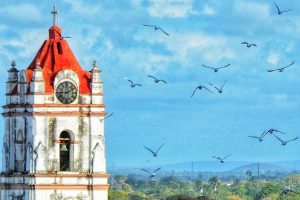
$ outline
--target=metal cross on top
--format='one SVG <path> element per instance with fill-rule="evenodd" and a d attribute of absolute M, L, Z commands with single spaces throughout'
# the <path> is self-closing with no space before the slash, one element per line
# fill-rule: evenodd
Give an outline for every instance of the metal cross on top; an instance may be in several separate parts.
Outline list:
<path fill-rule="evenodd" d="M 58 25 L 58 11 L 55 4 L 54 3 L 53 9 L 54 10 L 50 13 L 53 14 L 53 25 Z"/>

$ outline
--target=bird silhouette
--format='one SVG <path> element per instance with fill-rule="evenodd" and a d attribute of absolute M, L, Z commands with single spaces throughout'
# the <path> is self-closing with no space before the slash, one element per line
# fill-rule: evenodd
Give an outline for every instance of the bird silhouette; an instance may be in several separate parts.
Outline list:
<path fill-rule="evenodd" d="M 224 81 L 223 85 L 219 88 L 216 86 L 210 83 L 209 84 L 214 88 L 221 94 L 223 92 L 223 88 L 227 81 L 228 80 Z"/>
<path fill-rule="evenodd" d="M 275 69 L 265 70 L 268 72 L 273 72 L 278 71 L 279 72 L 283 72 L 284 70 L 285 69 L 291 66 L 295 63 L 295 59 L 292 63 L 284 67 Z"/>
<path fill-rule="evenodd" d="M 216 159 L 220 161 L 220 163 L 224 163 L 224 160 L 232 155 L 230 155 L 230 154 L 222 158 L 214 156 L 212 158 Z"/>
<path fill-rule="evenodd" d="M 252 44 L 247 42 L 243 42 L 240 44 L 245 44 L 247 48 L 253 47 L 251 46 L 257 47 L 257 45 L 253 43 Z"/>
<path fill-rule="evenodd" d="M 100 119 L 100 122 L 102 122 L 106 119 L 112 116 L 114 114 L 112 113 L 108 115 L 102 119 Z"/>
<path fill-rule="evenodd" d="M 158 153 L 160 150 L 164 145 L 164 143 L 155 151 L 145 146 L 143 147 L 152 153 L 153 155 L 153 157 L 157 157 L 158 155 Z"/>
<path fill-rule="evenodd" d="M 293 9 L 283 10 L 281 11 L 277 4 L 274 2 L 275 6 L 276 6 L 278 15 L 280 15 L 284 13 L 285 12 L 291 11 Z"/>
<path fill-rule="evenodd" d="M 65 38 L 72 38 L 69 36 L 62 36 L 60 32 L 59 32 L 54 29 L 55 32 L 59 34 L 60 38 L 60 40 L 63 40 Z"/>
<path fill-rule="evenodd" d="M 127 81 L 131 83 L 130 86 L 132 88 L 136 87 L 137 86 L 143 86 L 140 84 L 135 83 L 131 80 L 127 79 Z"/>
<path fill-rule="evenodd" d="M 149 75 L 147 76 L 151 78 L 154 79 L 155 84 L 156 83 L 162 82 L 166 84 L 168 83 L 164 80 L 160 79 L 159 79 L 151 75 Z"/>
<path fill-rule="evenodd" d="M 293 139 L 285 141 L 280 138 L 274 134 L 273 135 L 276 139 L 280 141 L 283 146 L 287 145 L 289 142 L 297 140 L 299 137 L 297 137 Z"/>
<path fill-rule="evenodd" d="M 272 129 L 270 129 L 266 132 L 265 132 L 263 137 L 268 134 L 273 135 L 274 132 L 283 134 L 287 134 L 276 129 L 270 128 Z"/>
<path fill-rule="evenodd" d="M 155 170 L 151 172 L 145 169 L 141 169 L 141 170 L 150 174 L 150 176 L 148 177 L 152 178 L 156 176 L 156 172 L 160 170 L 162 168 L 160 167 Z"/>
<path fill-rule="evenodd" d="M 197 87 L 192 94 L 191 97 L 193 97 L 198 88 L 200 90 L 204 88 L 205 89 L 211 93 L 214 93 L 206 87 L 202 85 L 201 85 L 197 86 Z"/>
<path fill-rule="evenodd" d="M 154 29 L 154 30 L 158 31 L 156 30 L 160 30 L 165 34 L 169 36 L 170 35 L 159 26 L 155 25 L 151 25 L 143 24 L 145 26 L 149 27 L 153 27 Z"/>
<path fill-rule="evenodd" d="M 258 139 L 259 142 L 262 142 L 264 137 L 265 137 L 267 131 L 265 130 L 259 137 L 257 136 L 247 136 L 253 138 Z"/>
<path fill-rule="evenodd" d="M 218 72 L 220 69 L 225 68 L 231 65 L 232 64 L 228 64 L 224 66 L 216 68 L 214 67 L 207 66 L 203 64 L 202 65 L 203 67 L 212 69 L 215 71 L 213 72 Z"/>

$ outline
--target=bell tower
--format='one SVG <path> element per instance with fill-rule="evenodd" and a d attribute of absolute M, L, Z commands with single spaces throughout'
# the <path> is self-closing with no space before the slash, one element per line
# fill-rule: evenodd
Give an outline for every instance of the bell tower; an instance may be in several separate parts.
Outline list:
<path fill-rule="evenodd" d="M 5 126 L 3 141 L 3 170 L 0 176 L 0 199 L 45 200 L 69 199 L 84 200 L 108 200 L 108 175 L 106 171 L 106 165 L 104 131 L 105 106 L 103 102 L 103 83 L 101 79 L 101 72 L 96 61 L 92 62 L 91 71 L 85 71 L 79 64 L 65 39 L 62 35 L 62 31 L 58 24 L 58 11 L 54 5 L 53 13 L 53 25 L 49 30 L 49 38 L 44 42 L 31 63 L 27 69 L 19 70 L 14 60 L 9 70 L 6 85 L 6 103 L 3 107 L 3 114 Z"/>

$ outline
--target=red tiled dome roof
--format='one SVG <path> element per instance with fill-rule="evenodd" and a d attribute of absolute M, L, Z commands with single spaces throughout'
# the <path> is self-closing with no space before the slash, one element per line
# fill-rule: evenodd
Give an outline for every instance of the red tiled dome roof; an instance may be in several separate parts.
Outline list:
<path fill-rule="evenodd" d="M 64 69 L 69 69 L 74 71 L 77 75 L 79 79 L 79 93 L 90 93 L 89 81 L 90 79 L 90 72 L 83 70 L 82 68 L 76 59 L 66 40 L 64 40 L 61 36 L 62 31 L 58 26 L 54 25 L 49 30 L 49 39 L 45 41 L 33 60 L 27 69 L 25 70 L 28 84 L 32 79 L 33 71 L 36 67 L 36 60 L 39 59 L 40 61 L 40 65 L 42 69 L 45 82 L 45 93 L 54 93 L 53 83 L 56 76 L 58 72 Z"/>

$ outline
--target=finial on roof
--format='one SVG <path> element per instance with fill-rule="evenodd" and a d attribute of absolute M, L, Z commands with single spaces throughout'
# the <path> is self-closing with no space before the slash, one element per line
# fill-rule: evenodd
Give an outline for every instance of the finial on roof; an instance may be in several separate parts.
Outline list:
<path fill-rule="evenodd" d="M 95 59 L 93 62 L 93 68 L 97 68 L 98 66 L 97 61 Z"/>
<path fill-rule="evenodd" d="M 55 4 L 54 3 L 53 9 L 51 13 L 52 15 L 53 13 L 53 25 L 58 25 L 58 11 Z"/>
<path fill-rule="evenodd" d="M 36 69 L 42 69 L 40 65 L 40 61 L 38 57 L 36 60 Z"/>
<path fill-rule="evenodd" d="M 16 64 L 15 60 L 13 60 L 11 64 L 11 67 L 14 68 L 15 68 Z"/>

